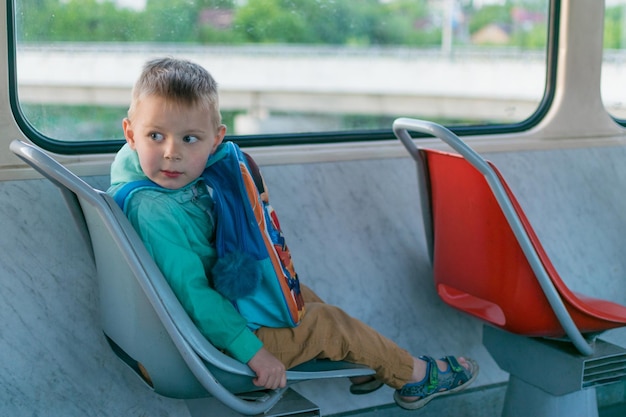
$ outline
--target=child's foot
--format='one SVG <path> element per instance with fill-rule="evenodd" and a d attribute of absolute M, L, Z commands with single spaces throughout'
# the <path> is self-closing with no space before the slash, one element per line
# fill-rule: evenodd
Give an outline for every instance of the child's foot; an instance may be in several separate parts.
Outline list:
<path fill-rule="evenodd" d="M 408 383 L 403 387 L 394 393 L 394 399 L 399 406 L 406 409 L 417 409 L 424 406 L 433 399 L 439 396 L 447 395 L 464 389 L 472 383 L 478 374 L 479 367 L 475 361 L 461 357 L 457 358 L 452 356 L 448 356 L 439 360 L 426 356 L 419 357 L 424 363 L 416 362 L 414 371 L 414 375 L 424 375 L 421 379 Z"/>
<path fill-rule="evenodd" d="M 372 376 L 360 376 L 358 377 L 351 377 L 350 380 L 353 383 L 350 387 L 350 393 L 357 395 L 367 394 L 377 390 L 384 385 L 382 382 L 376 379 Z"/>

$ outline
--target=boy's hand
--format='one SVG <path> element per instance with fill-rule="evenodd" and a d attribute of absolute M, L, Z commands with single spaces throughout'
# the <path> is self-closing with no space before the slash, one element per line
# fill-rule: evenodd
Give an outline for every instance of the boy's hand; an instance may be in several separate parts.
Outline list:
<path fill-rule="evenodd" d="M 268 389 L 274 389 L 286 386 L 286 370 L 283 364 L 274 356 L 264 348 L 262 348 L 251 358 L 247 365 L 255 372 L 257 376 L 253 381 L 254 385 Z"/>

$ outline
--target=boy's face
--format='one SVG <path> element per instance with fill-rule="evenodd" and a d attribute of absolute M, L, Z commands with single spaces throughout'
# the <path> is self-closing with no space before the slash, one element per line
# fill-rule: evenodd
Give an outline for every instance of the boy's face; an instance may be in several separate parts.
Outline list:
<path fill-rule="evenodd" d="M 222 141 L 227 130 L 221 125 L 216 132 L 208 111 L 197 106 L 174 103 L 161 97 L 152 95 L 144 98 L 137 104 L 131 120 L 124 118 L 123 127 L 126 140 L 131 148 L 137 151 L 142 170 L 150 180 L 167 189 L 178 189 L 187 185 L 199 177 L 205 168 L 208 158 Z"/>

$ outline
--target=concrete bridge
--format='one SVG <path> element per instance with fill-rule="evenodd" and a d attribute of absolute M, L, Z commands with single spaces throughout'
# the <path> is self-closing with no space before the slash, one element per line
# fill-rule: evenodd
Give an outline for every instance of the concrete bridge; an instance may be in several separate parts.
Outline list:
<path fill-rule="evenodd" d="M 68 104 L 128 105 L 132 85 L 145 61 L 158 56 L 181 56 L 195 61 L 206 67 L 219 82 L 222 110 L 242 110 L 246 114 L 237 118 L 236 134 L 267 132 L 268 126 L 261 126 L 268 116 L 283 112 L 293 112 L 307 114 L 331 114 L 410 116 L 470 120 L 489 120 L 502 122 L 523 120 L 534 112 L 543 94 L 546 68 L 544 54 L 536 52 L 486 51 L 457 51 L 450 55 L 443 55 L 440 51 L 399 48 L 360 49 L 339 47 L 265 46 L 234 46 L 210 47 L 179 45 L 96 44 L 68 44 L 19 46 L 17 56 L 17 70 L 20 100 L 25 103 Z M 609 73 L 616 79 L 626 79 L 621 72 L 621 62 L 615 60 Z M 619 107 L 621 98 L 606 97 Z M 624 89 L 612 88 L 616 93 Z"/>

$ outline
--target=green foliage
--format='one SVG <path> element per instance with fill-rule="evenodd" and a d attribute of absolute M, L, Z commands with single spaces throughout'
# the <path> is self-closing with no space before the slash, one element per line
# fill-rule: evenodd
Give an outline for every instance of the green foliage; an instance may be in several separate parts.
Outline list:
<path fill-rule="evenodd" d="M 211 8 L 216 9 L 235 9 L 235 0 L 197 0 L 198 8 L 201 9 Z"/>
<path fill-rule="evenodd" d="M 135 10 L 117 7 L 113 0 L 17 0 L 17 40 L 30 42 L 53 41 L 178 42 L 231 44 L 236 43 L 283 43 L 349 45 L 387 45 L 436 46 L 441 43 L 442 32 L 440 12 L 429 9 L 428 2 L 418 2 L 414 0 L 397 0 L 386 2 L 375 0 L 250 0 L 243 2 L 232 0 L 148 0 L 144 10 Z M 545 46 L 545 25 L 536 25 L 531 28 L 514 28 L 511 15 L 513 2 L 474 9 L 469 2 L 464 9 L 468 17 L 467 32 L 473 33 L 489 24 L 495 23 L 512 30 L 511 43 L 521 47 Z M 620 45 L 622 36 L 622 7 L 607 9 L 606 45 Z M 217 27 L 199 17 L 207 10 L 222 10 L 232 18 L 232 24 L 226 27 Z M 548 0 L 526 0 L 514 2 L 518 6 L 533 11 L 544 11 Z"/>
<path fill-rule="evenodd" d="M 389 3 L 382 3 L 377 0 L 362 0 L 358 2 L 327 0 L 308 1 L 284 0 L 249 0 L 247 4 L 236 10 L 233 30 L 248 42 L 277 43 L 325 44 L 338 45 L 401 45 L 405 44 L 420 45 L 425 39 L 428 44 L 434 38 L 429 32 L 416 28 L 416 22 L 426 19 L 428 11 L 425 5 L 411 0 L 399 0 Z"/>
<path fill-rule="evenodd" d="M 310 1 L 306 2 L 291 0 L 249 0 L 247 4 L 238 9 L 235 16 L 234 30 L 240 33 L 248 42 L 322 44 L 371 43 L 371 34 L 372 28 L 376 29 L 376 12 L 380 10 L 378 2 L 374 0 L 364 0 L 358 3 L 354 2 L 327 0 Z"/>
<path fill-rule="evenodd" d="M 502 6 L 496 5 L 488 5 L 477 10 L 471 17 L 469 24 L 469 32 L 474 33 L 490 24 L 498 24 L 504 26 L 509 26 L 512 24 L 511 11 L 511 6 L 509 5 Z"/>
<path fill-rule="evenodd" d="M 380 40 L 379 44 L 403 44 L 417 46 L 426 46 L 439 45 L 441 42 L 441 28 L 433 25 L 429 23 L 429 10 L 425 2 L 416 2 L 412 0 L 398 0 L 386 4 L 382 12 L 377 10 L 372 12 L 379 14 L 376 18 L 376 23 L 372 28 L 373 37 Z"/>
<path fill-rule="evenodd" d="M 604 47 L 608 49 L 620 49 L 626 47 L 626 35 L 625 31 L 626 19 L 626 6 L 621 5 L 621 6 L 610 7 L 606 9 L 605 15 L 604 38 Z"/>
<path fill-rule="evenodd" d="M 246 42 L 263 43 L 293 43 L 295 42 L 306 43 L 310 42 L 311 33 L 308 29 L 306 20 L 300 14 L 294 13 L 292 14 L 291 10 L 284 8 L 285 0 L 250 0 L 247 4 L 237 10 L 234 20 L 234 29 Z"/>
<path fill-rule="evenodd" d="M 511 44 L 515 45 L 523 49 L 534 49 L 545 48 L 547 44 L 547 24 L 545 25 L 537 25 L 529 30 L 519 30 L 514 33 L 511 39 Z"/>
<path fill-rule="evenodd" d="M 198 13 L 197 6 L 194 1 L 188 0 L 148 0 L 142 18 L 142 41 L 169 42 L 194 42 L 197 38 L 197 19 Z"/>
<path fill-rule="evenodd" d="M 244 43 L 245 39 L 240 33 L 229 30 L 226 31 L 214 28 L 210 26 L 206 25 L 198 28 L 197 37 L 198 42 L 202 44 L 237 44 Z"/>
<path fill-rule="evenodd" d="M 128 28 L 135 20 L 134 12 L 128 10 L 118 10 L 112 1 L 80 0 L 70 0 L 66 2 L 60 2 L 56 0 L 23 0 L 18 2 L 17 27 L 18 40 L 27 41 L 127 41 L 132 33 Z"/>

